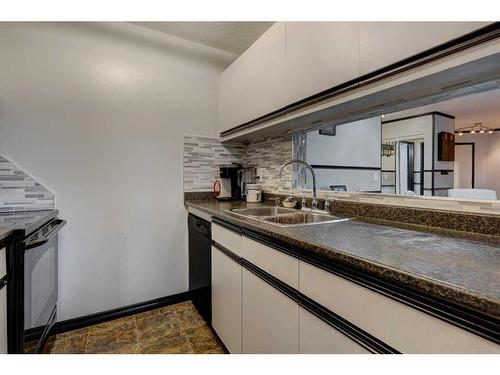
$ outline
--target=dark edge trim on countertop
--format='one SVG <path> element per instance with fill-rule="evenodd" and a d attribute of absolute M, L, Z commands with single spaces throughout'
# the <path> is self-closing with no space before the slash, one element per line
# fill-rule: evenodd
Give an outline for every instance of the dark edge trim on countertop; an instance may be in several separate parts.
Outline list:
<path fill-rule="evenodd" d="M 388 281 L 374 275 L 370 275 L 365 271 L 356 270 L 352 267 L 335 262 L 314 254 L 297 246 L 286 244 L 281 241 L 262 234 L 247 228 L 242 229 L 244 235 L 284 253 L 295 257 L 312 265 L 390 298 L 411 307 L 494 342 L 500 345 L 500 321 L 494 317 L 455 303 L 418 291 L 396 281 Z"/>
<path fill-rule="evenodd" d="M 340 94 L 348 92 L 378 82 L 382 80 L 404 72 L 427 64 L 445 57 L 500 37 L 500 22 L 494 22 L 483 27 L 411 56 L 371 72 L 348 81 L 287 105 L 257 118 L 231 128 L 220 133 L 220 137 L 225 137 L 270 120 L 277 118 L 286 114 L 334 97 Z"/>
<path fill-rule="evenodd" d="M 284 246 L 282 242 L 269 237 L 257 232 L 250 230 L 246 229 L 242 229 L 243 234 L 251 239 L 255 240 L 268 246 L 295 258 L 299 258 L 299 248 L 289 245 Z"/>
<path fill-rule="evenodd" d="M 295 302 L 300 306 L 339 332 L 369 351 L 376 354 L 400 354 L 400 352 L 338 315 L 332 311 L 306 296 L 296 289 L 292 287 L 241 257 L 212 239 L 212 245 L 235 262 Z"/>
<path fill-rule="evenodd" d="M 242 229 L 236 225 L 232 224 L 214 217 L 212 217 L 212 222 L 229 230 L 240 235 L 242 234 Z"/>

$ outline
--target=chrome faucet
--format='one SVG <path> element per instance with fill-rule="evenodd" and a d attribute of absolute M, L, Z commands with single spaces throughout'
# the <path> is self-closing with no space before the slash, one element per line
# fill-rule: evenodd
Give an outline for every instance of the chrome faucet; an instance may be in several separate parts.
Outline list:
<path fill-rule="evenodd" d="M 294 164 L 301 164 L 305 166 L 311 171 L 312 177 L 313 186 L 312 197 L 312 202 L 311 211 L 318 211 L 318 203 L 316 193 L 316 180 L 315 173 L 312 167 L 306 162 L 302 160 L 298 159 L 292 159 L 287 161 L 280 167 L 279 171 L 278 178 L 281 179 L 283 170 L 287 165 Z M 305 197 L 302 201 L 302 210 L 307 209 L 305 206 Z"/>

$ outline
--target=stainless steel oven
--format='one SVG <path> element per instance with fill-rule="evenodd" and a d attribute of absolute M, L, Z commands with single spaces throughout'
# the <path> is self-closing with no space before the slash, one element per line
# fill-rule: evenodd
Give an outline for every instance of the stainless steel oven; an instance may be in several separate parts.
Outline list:
<path fill-rule="evenodd" d="M 67 222 L 58 218 L 54 218 L 35 230 L 25 238 L 20 238 L 16 242 L 13 260 L 14 275 L 11 286 L 11 319 L 12 325 L 9 340 L 9 353 L 21 353 L 25 351 L 25 343 L 36 344 L 35 352 L 40 352 L 51 332 L 57 317 L 58 283 L 58 232 Z"/>
<path fill-rule="evenodd" d="M 41 331 L 38 351 L 43 343 L 49 334 L 52 327 L 56 320 L 57 316 L 58 284 L 58 232 L 65 224 L 64 220 L 54 219 L 26 239 L 24 245 L 24 331 L 29 333 L 31 329 Z"/>

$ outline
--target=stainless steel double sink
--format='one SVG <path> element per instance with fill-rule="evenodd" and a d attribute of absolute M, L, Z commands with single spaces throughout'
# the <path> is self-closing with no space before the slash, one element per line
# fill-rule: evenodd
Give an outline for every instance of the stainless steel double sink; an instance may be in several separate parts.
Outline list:
<path fill-rule="evenodd" d="M 342 217 L 296 209 L 278 207 L 263 207 L 247 208 L 231 209 L 227 211 L 240 216 L 264 222 L 281 227 L 293 227 L 306 226 L 330 223 L 340 222 L 349 220 L 349 218 Z"/>

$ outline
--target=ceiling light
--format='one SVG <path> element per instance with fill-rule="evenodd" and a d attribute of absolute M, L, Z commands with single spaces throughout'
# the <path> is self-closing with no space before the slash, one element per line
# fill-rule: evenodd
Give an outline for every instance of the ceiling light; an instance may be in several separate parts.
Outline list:
<path fill-rule="evenodd" d="M 462 135 L 467 133 L 472 134 L 493 134 L 495 133 L 495 129 L 491 127 L 486 126 L 479 122 L 472 124 L 463 126 L 455 130 L 455 134 Z"/>

